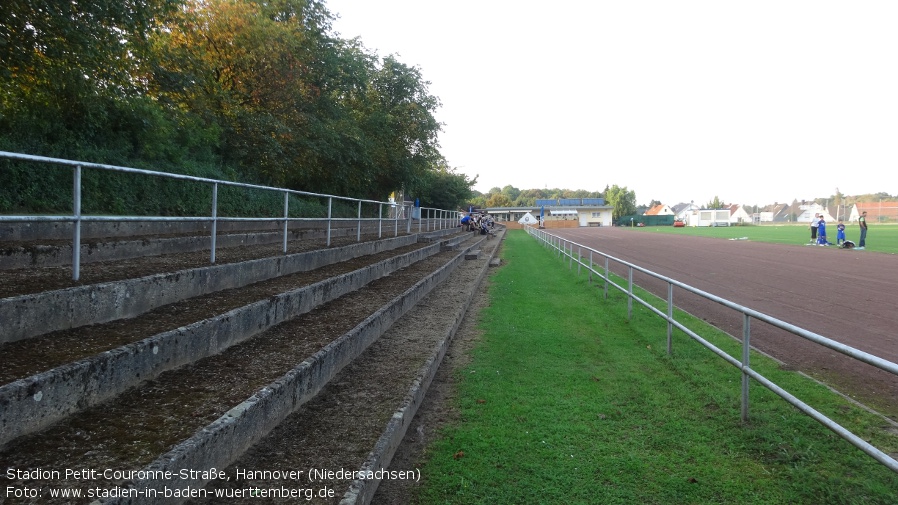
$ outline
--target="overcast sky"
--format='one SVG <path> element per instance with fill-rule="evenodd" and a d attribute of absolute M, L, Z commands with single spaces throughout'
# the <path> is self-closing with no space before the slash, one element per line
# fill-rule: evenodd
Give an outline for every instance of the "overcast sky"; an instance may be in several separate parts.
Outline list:
<path fill-rule="evenodd" d="M 682 0 L 559 0 L 552 2 L 520 2 L 508 0 L 326 0 L 329 9 L 340 17 L 333 28 L 344 38 L 360 37 L 365 46 L 383 56 L 396 53 L 402 63 L 418 67 L 442 105 L 435 115 L 445 126 L 440 138 L 441 151 L 452 167 L 479 180 L 474 188 L 484 193 L 493 187 L 584 189 L 597 192 L 614 183 L 634 190 L 640 205 L 655 199 L 671 205 L 692 200 L 703 204 L 717 196 L 728 203 L 763 204 L 831 196 L 838 187 L 846 195 L 883 192 L 898 196 L 898 1 Z"/>

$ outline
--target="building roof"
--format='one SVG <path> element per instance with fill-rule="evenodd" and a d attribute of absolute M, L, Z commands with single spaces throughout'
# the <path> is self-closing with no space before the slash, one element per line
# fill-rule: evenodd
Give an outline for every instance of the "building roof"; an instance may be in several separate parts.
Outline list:
<path fill-rule="evenodd" d="M 898 219 L 898 202 L 865 202 L 863 203 L 856 203 L 857 215 L 867 210 L 867 221 L 886 221 Z"/>
<path fill-rule="evenodd" d="M 685 203 L 681 202 L 671 207 L 671 209 L 676 215 L 683 211 L 690 208 L 696 209 L 700 207 L 692 203 Z"/>
<path fill-rule="evenodd" d="M 665 205 L 661 204 L 659 204 L 647 210 L 644 214 L 645 215 L 660 215 L 660 212 L 664 209 Z"/>

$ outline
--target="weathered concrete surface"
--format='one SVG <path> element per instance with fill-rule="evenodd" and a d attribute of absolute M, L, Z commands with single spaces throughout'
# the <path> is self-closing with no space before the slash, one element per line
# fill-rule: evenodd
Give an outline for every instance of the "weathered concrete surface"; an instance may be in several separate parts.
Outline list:
<path fill-rule="evenodd" d="M 418 376 L 412 384 L 406 398 L 393 415 L 366 461 L 359 469 L 362 473 L 376 475 L 379 470 L 388 468 L 393 456 L 403 440 L 408 428 L 417 412 L 434 377 L 448 350 L 452 340 L 461 325 L 467 311 L 475 298 L 474 294 L 485 277 L 499 247 L 495 247 L 484 263 L 476 281 L 471 284 L 469 291 L 461 294 L 466 303 L 450 305 L 456 309 L 454 323 L 447 329 L 444 336 L 435 347 L 431 356 L 419 372 Z M 358 479 L 353 482 L 341 501 L 340 505 L 369 505 L 381 481 Z M 497 234 L 498 242 L 504 237 L 504 229 Z"/>
<path fill-rule="evenodd" d="M 361 256 L 398 248 L 415 243 L 416 235 L 407 235 L 399 237 L 332 248 L 230 264 L 216 265 L 114 282 L 96 284 L 0 299 L 0 320 L 2 324 L 0 343 L 11 342 L 54 331 L 136 316 L 152 309 L 185 299 L 225 289 L 234 288 L 284 275 L 305 271 Z"/>
<path fill-rule="evenodd" d="M 458 237 L 457 237 L 444 242 L 442 246 L 444 251 L 450 251 L 457 250 L 460 244 L 469 238 L 463 235 Z"/>
<path fill-rule="evenodd" d="M 161 373 L 218 353 L 259 333 L 363 286 L 375 280 L 439 252 L 441 244 L 437 243 L 346 274 L 329 279 L 230 311 L 224 314 L 169 331 L 0 387 L 0 445 L 25 434 L 37 431 L 71 414 L 111 398 L 132 387 Z"/>
<path fill-rule="evenodd" d="M 313 397 L 346 365 L 357 357 L 388 328 L 452 273 L 463 261 L 463 252 L 451 261 L 392 301 L 353 329 L 321 350 L 276 381 L 261 390 L 214 422 L 154 461 L 146 470 L 176 472 L 182 468 L 225 468 L 256 442 L 260 440 L 300 406 Z M 208 480 L 176 480 L 147 480 L 129 483 L 136 488 L 162 490 L 163 486 L 201 488 Z M 109 500 L 103 503 L 128 504 L 153 503 L 148 498 L 135 497 Z"/>
<path fill-rule="evenodd" d="M 141 221 L 137 220 L 119 221 L 92 221 L 82 220 L 81 225 L 81 240 L 97 240 L 105 238 L 115 238 L 166 235 L 191 235 L 210 236 L 212 227 L 212 220 L 192 221 Z M 37 242 L 51 240 L 71 241 L 73 234 L 73 221 L 36 221 L 34 222 L 0 222 L 0 242 Z M 265 221 L 231 221 L 221 217 L 216 226 L 218 233 L 236 233 L 283 232 L 283 219 L 273 219 Z M 289 231 L 312 229 L 327 229 L 327 219 L 309 219 L 301 221 L 291 221 L 288 227 Z M 411 221 L 411 232 L 426 231 L 427 227 L 436 228 L 440 226 L 438 220 Z M 353 230 L 357 229 L 358 219 L 332 221 L 332 229 L 343 228 Z M 383 218 L 381 224 L 384 234 L 388 236 L 396 227 L 397 221 Z M 402 220 L 398 222 L 399 231 L 404 232 L 409 225 L 408 221 Z M 376 230 L 378 222 L 374 221 L 369 226 Z M 441 226 L 447 226 L 445 219 Z"/>
<path fill-rule="evenodd" d="M 147 238 L 136 240 L 92 241 L 82 242 L 80 260 L 81 264 L 143 257 L 211 250 L 211 235 L 190 235 L 192 236 Z M 67 243 L 14 245 L 0 249 L 0 269 L 35 268 L 72 265 L 72 245 L 70 239 Z M 264 245 L 282 243 L 284 238 L 283 231 L 276 232 L 218 233 L 216 239 L 216 249 L 253 245 Z M 320 239 L 327 236 L 326 229 L 293 229 L 288 232 L 288 254 L 290 241 L 314 239 Z M 332 238 L 354 236 L 358 234 L 358 229 L 338 228 L 331 231 Z M 369 235 L 378 231 L 370 226 L 362 229 L 361 233 Z"/>

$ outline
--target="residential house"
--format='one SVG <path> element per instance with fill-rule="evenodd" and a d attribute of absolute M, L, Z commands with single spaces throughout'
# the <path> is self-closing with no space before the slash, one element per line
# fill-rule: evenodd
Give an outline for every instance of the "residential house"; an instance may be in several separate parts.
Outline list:
<path fill-rule="evenodd" d="M 752 215 L 748 213 L 745 209 L 743 205 L 739 204 L 733 204 L 728 207 L 730 214 L 729 222 L 732 224 L 751 224 L 753 221 Z"/>
<path fill-rule="evenodd" d="M 802 202 L 798 207 L 797 217 L 796 217 L 795 221 L 801 223 L 810 223 L 817 214 L 821 214 L 826 222 L 835 222 L 835 218 L 831 215 L 829 213 L 826 207 L 814 202 Z"/>
<path fill-rule="evenodd" d="M 658 204 L 645 211 L 643 215 L 676 215 L 669 206 L 662 204 Z"/>
<path fill-rule="evenodd" d="M 759 221 L 763 223 L 766 222 L 788 222 L 793 220 L 791 216 L 791 205 L 775 203 L 761 208 L 759 212 Z"/>
<path fill-rule="evenodd" d="M 678 221 L 688 222 L 690 216 L 692 215 L 702 207 L 693 203 L 679 203 L 670 208 L 675 215 L 675 219 Z"/>

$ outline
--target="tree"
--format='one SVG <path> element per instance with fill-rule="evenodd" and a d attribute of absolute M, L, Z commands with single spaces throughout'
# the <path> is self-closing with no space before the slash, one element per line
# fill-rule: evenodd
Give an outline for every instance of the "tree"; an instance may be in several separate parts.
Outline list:
<path fill-rule="evenodd" d="M 437 137 L 442 127 L 433 114 L 440 105 L 439 100 L 428 92 L 429 82 L 423 80 L 419 68 L 406 66 L 391 56 L 384 59 L 382 67 L 375 73 L 370 89 L 372 96 L 371 102 L 375 104 L 365 131 L 366 136 L 375 141 L 378 147 L 374 160 L 378 172 L 374 181 L 377 187 L 387 187 L 391 184 L 403 184 L 414 185 L 417 179 L 438 163 L 441 158 L 438 149 Z"/>
<path fill-rule="evenodd" d="M 520 190 L 511 185 L 507 185 L 502 188 L 501 192 L 507 197 L 510 202 L 514 202 L 517 199 L 521 192 Z"/>
<path fill-rule="evenodd" d="M 607 185 L 604 192 L 606 201 L 609 205 L 614 207 L 612 214 L 615 221 L 621 217 L 635 213 L 636 207 L 636 198 L 635 191 L 629 190 L 625 187 L 620 187 L 615 184 L 609 188 Z"/>
<path fill-rule="evenodd" d="M 222 155 L 226 163 L 237 165 L 247 179 L 283 186 L 305 178 L 293 171 L 300 166 L 312 174 L 321 173 L 323 162 L 333 151 L 333 139 L 326 134 L 331 117 L 322 112 L 333 109 L 331 96 L 321 92 L 336 71 L 330 68 L 338 58 L 334 54 L 336 45 L 328 35 L 330 15 L 318 0 L 281 0 L 263 3 L 253 3 L 234 0 L 189 0 L 170 25 L 154 39 L 156 62 L 153 78 L 155 94 L 175 108 L 189 110 L 222 126 Z"/>
<path fill-rule="evenodd" d="M 330 32 L 333 16 L 320 0 L 274 0 L 250 3 L 241 0 L 189 0 L 175 22 L 155 39 L 158 63 L 154 73 L 155 92 L 175 109 L 192 110 L 222 127 L 221 155 L 225 163 L 237 166 L 246 179 L 297 189 L 382 199 L 395 190 L 421 190 L 430 182 L 424 178 L 441 160 L 437 138 L 442 126 L 433 115 L 440 101 L 429 93 L 419 68 L 407 66 L 391 55 L 380 61 L 356 40 L 342 41 Z"/>
<path fill-rule="evenodd" d="M 178 2 L 167 0 L 132 0 L 93 2 L 42 0 L 9 0 L 0 3 L 0 136 L 36 153 L 72 157 L 84 152 L 85 146 L 102 143 L 102 149 L 119 153 L 131 151 L 139 136 L 144 134 L 155 135 L 166 128 L 160 121 L 159 108 L 145 94 L 146 39 L 176 6 Z"/>
<path fill-rule="evenodd" d="M 718 196 L 715 195 L 713 199 L 714 200 L 709 201 L 706 208 L 711 209 L 721 209 L 727 206 L 720 200 Z"/>
<path fill-rule="evenodd" d="M 465 175 L 458 173 L 443 162 L 433 170 L 426 173 L 422 180 L 423 184 L 420 188 L 412 191 L 412 195 L 419 197 L 422 206 L 444 209 L 455 209 L 466 206 L 473 196 L 472 188 L 478 178 L 470 179 Z"/>
<path fill-rule="evenodd" d="M 512 206 L 512 201 L 505 194 L 501 193 L 493 193 L 486 201 L 486 207 L 508 207 Z"/>
<path fill-rule="evenodd" d="M 534 206 L 537 199 L 545 199 L 547 196 L 543 189 L 535 188 L 537 189 L 526 189 L 521 191 L 515 202 L 515 206 Z"/>

